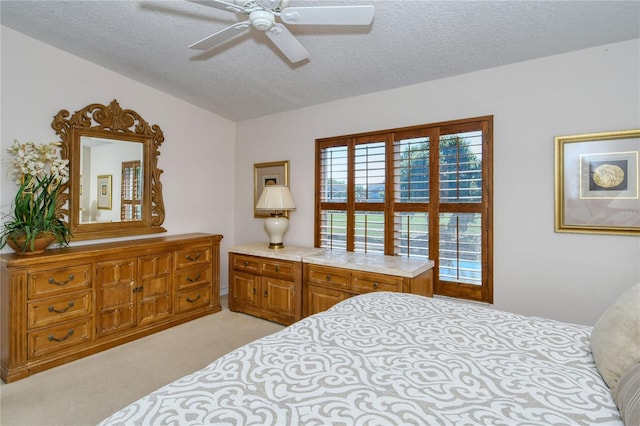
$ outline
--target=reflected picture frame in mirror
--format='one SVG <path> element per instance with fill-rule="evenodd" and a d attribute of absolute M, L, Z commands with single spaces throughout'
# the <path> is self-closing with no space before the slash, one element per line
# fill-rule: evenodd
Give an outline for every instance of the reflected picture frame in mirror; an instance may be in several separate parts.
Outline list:
<path fill-rule="evenodd" d="M 150 125 L 136 112 L 130 109 L 122 109 L 115 99 L 110 104 L 104 105 L 96 103 L 88 105 L 71 115 L 68 110 L 62 110 L 55 115 L 52 126 L 61 139 L 61 157 L 69 160 L 69 181 L 62 187 L 57 207 L 59 214 L 65 218 L 70 230 L 72 240 L 89 240 L 167 232 L 162 226 L 165 216 L 160 176 L 163 171 L 157 167 L 160 146 L 164 140 L 163 132 L 158 125 Z M 98 188 L 98 176 L 111 175 L 115 178 L 111 196 L 115 205 L 113 210 L 118 214 L 123 207 L 120 203 L 122 181 L 119 172 L 112 172 L 122 166 L 118 164 L 107 164 L 92 172 L 84 167 L 88 161 L 88 140 L 97 140 L 104 144 L 139 144 L 143 146 L 139 170 L 139 182 L 136 190 L 140 195 L 135 208 L 141 212 L 132 220 L 105 215 L 86 215 L 90 208 L 83 199 L 89 188 Z M 131 159 L 127 157 L 111 161 L 117 162 Z M 96 206 L 95 211 L 105 213 L 104 209 L 99 211 Z M 104 160 L 107 156 L 102 155 L 100 159 Z"/>

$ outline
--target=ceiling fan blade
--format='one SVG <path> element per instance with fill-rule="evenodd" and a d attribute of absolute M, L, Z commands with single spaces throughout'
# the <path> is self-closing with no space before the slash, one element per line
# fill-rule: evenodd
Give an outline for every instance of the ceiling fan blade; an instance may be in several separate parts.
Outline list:
<path fill-rule="evenodd" d="M 245 10 L 241 7 L 232 3 L 230 3 L 218 0 L 186 0 L 193 3 L 201 4 L 205 6 L 233 12 L 236 13 L 245 13 Z"/>
<path fill-rule="evenodd" d="M 374 5 L 361 5 L 359 6 L 336 6 L 302 7 L 288 7 L 281 12 L 280 17 L 283 22 L 288 24 L 303 25 L 368 25 L 372 22 L 374 14 Z"/>
<path fill-rule="evenodd" d="M 277 22 L 270 30 L 266 31 L 267 35 L 271 40 L 282 52 L 289 60 L 290 62 L 295 63 L 303 60 L 309 58 L 309 53 L 289 31 L 285 26 Z"/>
<path fill-rule="evenodd" d="M 189 48 L 201 50 L 208 50 L 234 37 L 242 32 L 247 30 L 251 25 L 250 21 L 243 21 L 230 26 L 205 38 L 188 46 Z"/>

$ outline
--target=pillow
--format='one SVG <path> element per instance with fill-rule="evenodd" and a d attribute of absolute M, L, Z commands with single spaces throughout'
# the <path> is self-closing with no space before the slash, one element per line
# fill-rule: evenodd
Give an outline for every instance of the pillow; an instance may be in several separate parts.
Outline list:
<path fill-rule="evenodd" d="M 620 413 L 625 425 L 634 426 L 640 425 L 640 363 L 625 374 L 619 381 L 615 389 L 613 394 L 615 402 L 619 409 Z"/>
<path fill-rule="evenodd" d="M 591 333 L 591 348 L 597 369 L 604 380 L 611 390 L 615 389 L 616 385 L 621 377 L 637 364 L 640 363 L 640 282 L 625 292 L 603 313 L 594 326 Z"/>

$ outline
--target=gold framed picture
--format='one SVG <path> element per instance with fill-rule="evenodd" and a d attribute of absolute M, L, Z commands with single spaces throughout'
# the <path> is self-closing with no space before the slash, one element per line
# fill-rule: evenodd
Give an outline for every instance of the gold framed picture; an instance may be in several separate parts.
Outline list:
<path fill-rule="evenodd" d="M 105 210 L 112 210 L 112 175 L 98 175 L 97 178 L 98 187 L 97 208 Z"/>
<path fill-rule="evenodd" d="M 289 161 L 278 161 L 274 162 L 258 163 L 254 164 L 254 218 L 260 218 L 269 217 L 269 213 L 264 211 L 257 210 L 255 207 L 265 186 L 271 184 L 278 185 L 289 186 Z M 284 216 L 288 217 L 289 213 L 288 211 L 284 211 Z"/>
<path fill-rule="evenodd" d="M 640 180 L 639 175 L 640 129 L 623 131 L 555 137 L 555 232 L 591 233 L 629 235 L 640 235 Z"/>

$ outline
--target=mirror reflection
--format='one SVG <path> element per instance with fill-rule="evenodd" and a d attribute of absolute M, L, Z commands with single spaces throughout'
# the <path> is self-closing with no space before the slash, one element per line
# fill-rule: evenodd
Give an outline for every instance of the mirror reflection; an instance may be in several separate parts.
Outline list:
<path fill-rule="evenodd" d="M 80 140 L 81 147 L 80 152 L 80 223 L 85 224 L 105 222 L 138 221 L 142 220 L 143 171 L 143 144 L 135 141 L 126 141 L 96 137 L 82 136 Z"/>

